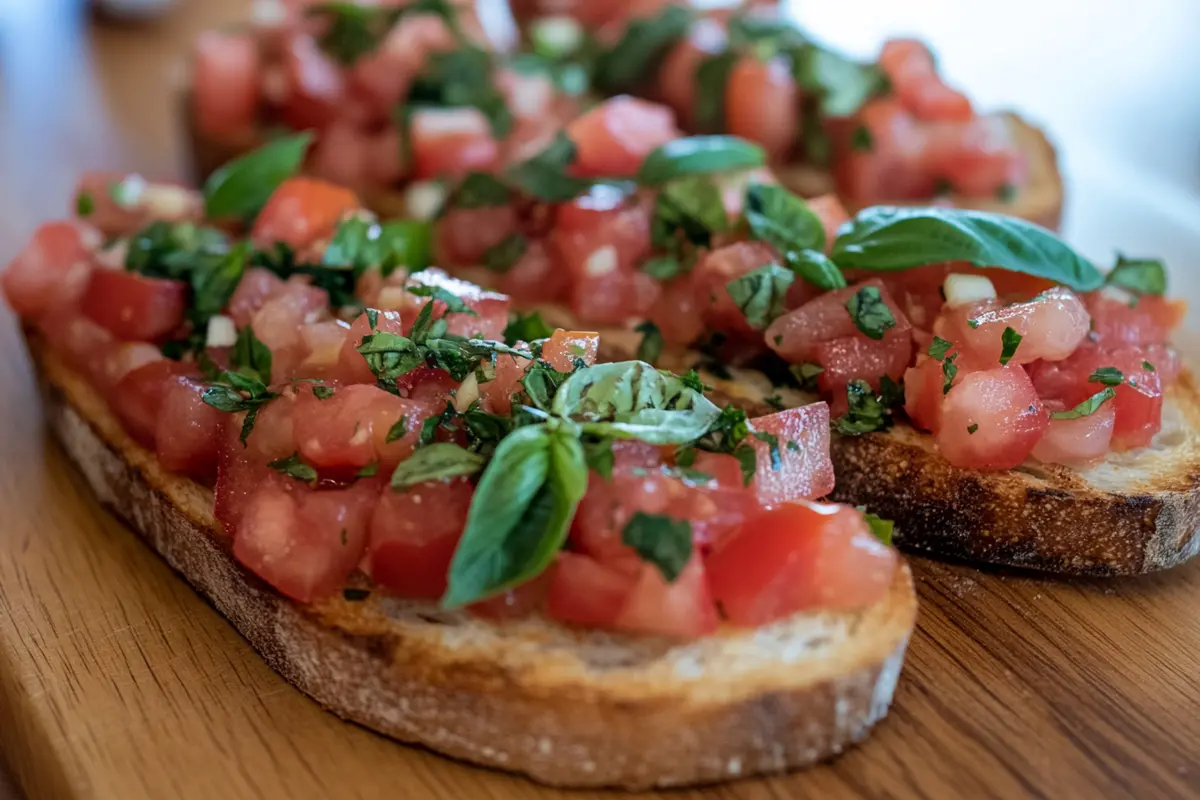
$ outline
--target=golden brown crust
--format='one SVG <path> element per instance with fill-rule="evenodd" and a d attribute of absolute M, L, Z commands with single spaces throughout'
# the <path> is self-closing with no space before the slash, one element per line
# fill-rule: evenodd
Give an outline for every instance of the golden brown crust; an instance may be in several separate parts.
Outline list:
<path fill-rule="evenodd" d="M 372 596 L 358 603 L 339 598 L 306 607 L 283 598 L 237 564 L 211 513 L 211 493 L 199 485 L 161 471 L 152 454 L 132 442 L 87 385 L 30 336 L 50 427 L 97 494 L 226 616 L 275 670 L 333 712 L 389 735 L 477 763 L 518 772 L 553 785 L 642 787 L 693 784 L 801 767 L 827 757 L 862 737 L 887 711 L 915 617 L 915 597 L 908 568 L 901 569 L 886 601 L 859 613 L 802 615 L 751 631 L 727 629 L 693 643 L 572 630 L 538 619 L 491 623 L 422 603 Z"/>

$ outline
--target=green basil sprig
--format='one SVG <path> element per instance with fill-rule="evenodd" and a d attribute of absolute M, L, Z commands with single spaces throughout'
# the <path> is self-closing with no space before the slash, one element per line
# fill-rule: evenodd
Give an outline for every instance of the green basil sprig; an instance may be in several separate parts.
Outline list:
<path fill-rule="evenodd" d="M 855 268 L 879 271 L 895 271 L 951 261 L 965 261 L 980 267 L 995 267 L 1056 281 L 1078 291 L 1091 291 L 1104 284 L 1104 275 L 1089 261 L 1081 256 L 1052 232 L 1024 220 L 999 214 L 967 209 L 878 206 L 865 209 L 841 228 L 832 248 L 831 258 L 842 269 Z"/>
<path fill-rule="evenodd" d="M 258 213 L 278 186 L 298 172 L 313 138 L 311 132 L 303 132 L 277 139 L 224 165 L 210 175 L 204 186 L 205 214 L 208 219 L 251 218 Z"/>
<path fill-rule="evenodd" d="M 766 162 L 765 151 L 756 144 L 734 136 L 715 135 L 686 137 L 673 140 L 660 146 L 650 153 L 643 162 L 636 176 L 637 183 L 646 186 L 658 186 L 673 180 L 691 175 L 747 170 L 763 166 Z"/>

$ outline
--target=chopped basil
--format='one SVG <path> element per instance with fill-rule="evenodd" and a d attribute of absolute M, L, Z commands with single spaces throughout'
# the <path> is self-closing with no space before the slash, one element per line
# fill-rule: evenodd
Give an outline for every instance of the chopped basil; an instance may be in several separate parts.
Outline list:
<path fill-rule="evenodd" d="M 1001 365 L 1007 365 L 1015 353 L 1019 345 L 1024 337 L 1014 329 L 1006 326 L 1002 334 L 1002 351 L 999 361 Z"/>
<path fill-rule="evenodd" d="M 636 511 L 625 526 L 622 533 L 622 543 L 634 549 L 643 561 L 655 565 L 667 582 L 675 581 L 690 560 L 693 552 L 693 535 L 691 523 L 687 520 L 677 519 L 667 516 Z"/>
<path fill-rule="evenodd" d="M 470 172 L 460 181 L 449 194 L 443 208 L 442 213 L 451 208 L 472 209 L 506 206 L 512 201 L 512 191 L 507 185 L 491 174 L 478 172 Z"/>
<path fill-rule="evenodd" d="M 672 249 L 685 242 L 706 247 L 711 244 L 712 235 L 728 228 L 729 223 L 719 188 L 706 176 L 690 176 L 667 184 L 657 196 L 652 223 L 652 241 L 656 245 Z M 682 257 L 684 253 L 675 248 L 673 253 Z"/>
<path fill-rule="evenodd" d="M 856 435 L 885 430 L 891 426 L 892 420 L 887 408 L 865 380 L 857 379 L 850 382 L 847 387 L 848 411 L 836 421 L 835 430 L 841 435 Z"/>
<path fill-rule="evenodd" d="M 429 297 L 436 301 L 442 302 L 445 306 L 444 314 L 459 313 L 471 316 L 478 316 L 477 312 L 466 304 L 462 298 L 442 286 L 420 284 L 407 286 L 406 291 L 410 294 L 420 297 Z"/>
<path fill-rule="evenodd" d="M 767 264 L 730 281 L 726 286 L 727 293 L 741 311 L 748 324 L 756 330 L 764 330 L 784 311 L 787 291 L 795 278 L 794 273 L 776 264 Z"/>
<path fill-rule="evenodd" d="M 850 141 L 852 150 L 863 152 L 869 152 L 873 147 L 873 138 L 869 129 L 864 125 L 860 125 L 854 130 Z"/>
<path fill-rule="evenodd" d="M 928 350 L 928 355 L 932 358 L 939 361 L 943 360 L 948 352 L 954 346 L 951 342 L 935 335 L 931 344 Z"/>
<path fill-rule="evenodd" d="M 1124 374 L 1117 367 L 1108 366 L 1097 368 L 1089 377 L 1089 382 L 1102 384 L 1108 386 L 1117 386 L 1123 383 L 1125 379 Z"/>
<path fill-rule="evenodd" d="M 638 360 L 650 363 L 656 363 L 660 357 L 664 346 L 663 336 L 657 325 L 647 319 L 635 327 L 635 331 L 641 333 L 642 337 L 637 348 L 636 355 Z"/>
<path fill-rule="evenodd" d="M 818 98 L 819 110 L 823 117 L 843 118 L 853 116 L 871 98 L 884 93 L 888 87 L 888 82 L 879 67 L 874 64 L 856 62 L 836 52 L 816 45 L 811 44 L 796 51 L 793 56 L 794 71 L 797 82 L 802 89 Z"/>
<path fill-rule="evenodd" d="M 324 400 L 328 399 L 334 396 L 336 394 L 334 387 L 319 385 L 314 385 L 312 388 L 312 393 L 317 399 Z"/>
<path fill-rule="evenodd" d="M 365 335 L 356 349 L 364 358 L 368 366 L 379 381 L 394 383 L 396 379 L 425 364 L 426 354 L 420 346 L 410 338 L 389 332 L 380 331 Z"/>
<path fill-rule="evenodd" d="M 375 477 L 378 473 L 379 465 L 379 461 L 372 461 L 361 468 L 356 474 L 355 478 L 366 478 Z"/>
<path fill-rule="evenodd" d="M 842 269 L 855 268 L 879 271 L 895 271 L 950 261 L 965 261 L 977 266 L 996 267 L 1052 280 L 1080 291 L 1090 291 L 1102 285 L 1104 278 L 1098 269 L 1050 231 L 1018 218 L 974 210 L 936 207 L 920 208 L 878 206 L 865 209 L 843 226 L 833 244 L 831 258 Z"/>
<path fill-rule="evenodd" d="M 303 132 L 274 140 L 253 151 L 225 164 L 210 175 L 204 185 L 205 215 L 208 219 L 253 218 L 281 183 L 298 172 L 314 136 L 309 132 Z"/>
<path fill-rule="evenodd" d="M 1129 259 L 1119 254 L 1116 264 L 1106 277 L 1105 282 L 1109 285 L 1116 286 L 1138 295 L 1164 295 L 1167 288 L 1166 264 L 1160 259 Z"/>
<path fill-rule="evenodd" d="M 530 342 L 550 337 L 554 332 L 554 328 L 545 322 L 540 313 L 536 311 L 527 313 L 517 311 L 511 314 L 503 335 L 505 341 L 510 345 L 514 345 L 519 341 Z"/>
<path fill-rule="evenodd" d="M 631 20 L 625 27 L 622 37 L 610 48 L 600 53 L 595 66 L 595 77 L 598 87 L 607 94 L 620 94 L 644 88 L 644 84 L 655 76 L 659 64 L 669 48 L 686 35 L 693 19 L 692 11 L 680 5 L 668 4 L 654 17 Z"/>
<path fill-rule="evenodd" d="M 498 243 L 489 248 L 483 255 L 483 266 L 492 271 L 502 273 L 507 272 L 525 253 L 529 243 L 527 238 L 522 234 L 515 232 L 510 234 Z"/>
<path fill-rule="evenodd" d="M 316 469 L 304 461 L 297 452 L 287 457 L 268 462 L 267 466 L 279 472 L 284 475 L 314 486 L 319 478 Z"/>
<path fill-rule="evenodd" d="M 766 184 L 753 183 L 747 188 L 744 214 L 753 237 L 769 243 L 782 253 L 791 250 L 824 249 L 826 243 L 824 228 L 820 218 L 811 210 L 806 201 L 781 186 Z"/>
<path fill-rule="evenodd" d="M 764 431 L 753 431 L 752 436 L 768 445 L 768 450 L 772 471 L 777 471 L 781 468 L 782 463 L 778 437 L 771 433 Z"/>
<path fill-rule="evenodd" d="M 761 147 L 746 140 L 731 136 L 691 136 L 672 140 L 660 146 L 650 153 L 643 162 L 637 174 L 637 183 L 647 186 L 659 186 L 676 179 L 692 175 L 748 170 L 763 166 L 766 161 L 765 153 Z"/>
<path fill-rule="evenodd" d="M 979 424 L 975 423 L 968 426 L 967 429 L 968 434 L 974 434 L 978 430 Z"/>
<path fill-rule="evenodd" d="M 1102 404 L 1116 396 L 1116 389 L 1109 385 L 1099 392 L 1093 395 L 1069 410 L 1055 411 L 1050 414 L 1050 419 L 1076 419 L 1091 415 L 1097 411 Z"/>
<path fill-rule="evenodd" d="M 341 221 L 322 257 L 322 265 L 333 268 L 349 268 L 358 276 L 371 267 L 378 267 L 383 275 L 387 276 L 399 266 L 405 266 L 414 272 L 428 266 L 431 258 L 431 227 L 428 223 L 414 220 L 397 220 L 380 224 L 355 216 Z"/>
<path fill-rule="evenodd" d="M 76 201 L 76 215 L 81 218 L 87 218 L 95 211 L 95 202 L 91 192 L 83 191 L 78 194 Z"/>
<path fill-rule="evenodd" d="M 586 192 L 597 181 L 573 177 L 567 173 L 567 169 L 575 160 L 576 148 L 573 142 L 563 131 L 559 131 L 554 141 L 539 153 L 527 160 L 510 167 L 506 172 L 506 177 L 510 183 L 530 197 L 550 203 L 566 202 Z"/>
<path fill-rule="evenodd" d="M 742 57 L 735 51 L 731 49 L 705 58 L 694 72 L 695 92 L 693 115 L 696 129 L 702 132 L 715 133 L 725 129 L 725 110 L 727 86 L 733 68 Z"/>
<path fill-rule="evenodd" d="M 204 403 L 221 411 L 229 413 L 246 412 L 239 438 L 240 442 L 245 446 L 261 407 L 279 395 L 270 391 L 264 383 L 255 376 L 227 371 L 220 374 L 217 380 L 206 388 L 200 397 Z"/>
<path fill-rule="evenodd" d="M 408 423 L 409 419 L 407 414 L 400 416 L 398 421 L 391 426 L 385 438 L 385 443 L 390 443 L 404 437 L 408 432 Z"/>
<path fill-rule="evenodd" d="M 1143 360 L 1142 364 L 1143 368 L 1151 372 L 1155 372 L 1156 370 L 1153 364 L 1148 361 Z"/>
<path fill-rule="evenodd" d="M 495 63 L 491 54 L 475 45 L 466 44 L 455 50 L 435 52 L 426 59 L 424 67 L 413 82 L 402 114 L 419 113 L 421 106 L 446 108 L 474 107 L 488 119 L 493 136 L 498 139 L 506 138 L 512 129 L 514 120 L 503 93 L 497 88 L 494 78 Z"/>
<path fill-rule="evenodd" d="M 882 299 L 880 289 L 875 286 L 863 286 L 844 305 L 856 327 L 869 338 L 877 341 L 882 339 L 888 329 L 895 327 L 896 321 L 890 309 Z"/>
<path fill-rule="evenodd" d="M 470 505 L 467 522 L 450 566 L 447 591 L 441 602 L 444 607 L 458 607 L 492 596 L 540 574 L 549 566 L 565 541 L 574 512 L 587 487 L 587 468 L 580 439 L 564 428 L 553 429 L 545 424 L 519 428 L 501 441 L 479 482 Z"/>
<path fill-rule="evenodd" d="M 1003 203 L 1011 203 L 1015 200 L 1018 193 L 1018 189 L 1014 184 L 1008 183 L 1004 183 L 997 188 L 995 195 L 997 201 Z"/>
<path fill-rule="evenodd" d="M 258 339 L 250 325 L 246 325 L 238 331 L 237 339 L 230 353 L 230 363 L 234 370 L 243 375 L 251 377 L 266 385 L 271 383 L 272 354 L 269 348 Z"/>
<path fill-rule="evenodd" d="M 824 372 L 824 368 L 816 364 L 805 362 L 790 366 L 789 370 L 799 383 L 801 388 L 806 391 L 813 392 L 817 391 L 817 380 L 820 374 Z"/>
<path fill-rule="evenodd" d="M 306 13 L 310 17 L 322 17 L 326 28 L 317 41 L 322 50 L 343 65 L 350 65 L 377 49 L 403 13 L 401 8 L 364 6 L 353 2 L 326 2 L 309 6 Z"/>
<path fill-rule="evenodd" d="M 684 272 L 684 265 L 680 258 L 673 256 L 655 256 L 643 262 L 641 270 L 650 276 L 659 280 L 668 280 Z"/>
<path fill-rule="evenodd" d="M 457 444 L 445 442 L 435 442 L 415 451 L 397 466 L 391 478 L 390 484 L 392 489 L 397 491 L 407 489 L 419 483 L 472 475 L 484 468 L 485 459 L 480 454 L 468 451 Z"/>
<path fill-rule="evenodd" d="M 893 537 L 895 523 L 891 520 L 884 519 L 873 513 L 865 511 L 865 507 L 859 507 L 858 510 L 862 511 L 865 519 L 872 533 L 878 540 L 887 545 L 891 545 Z"/>
<path fill-rule="evenodd" d="M 943 376 L 943 393 L 946 394 L 951 390 L 954 380 L 958 373 L 958 368 L 955 362 L 959 354 L 955 354 L 945 358 L 942 360 Z"/>
<path fill-rule="evenodd" d="M 878 395 L 881 403 L 887 408 L 894 409 L 904 405 L 905 397 L 902 386 L 885 374 L 880 379 L 880 391 Z"/>

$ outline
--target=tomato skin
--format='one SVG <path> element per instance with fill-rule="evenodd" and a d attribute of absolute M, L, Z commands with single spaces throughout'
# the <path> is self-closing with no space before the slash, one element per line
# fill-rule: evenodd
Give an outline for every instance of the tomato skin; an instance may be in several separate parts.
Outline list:
<path fill-rule="evenodd" d="M 353 477 L 357 470 L 372 463 L 378 463 L 380 471 L 386 471 L 411 454 L 415 446 L 420 424 L 433 413 L 433 409 L 425 403 L 396 396 L 373 385 L 356 384 L 337 388 L 329 398 L 321 399 L 307 386 L 298 391 L 293 428 L 298 450 L 307 462 L 317 467 L 344 471 L 347 478 Z M 389 431 L 404 417 L 403 435 L 391 442 L 387 441 Z"/>
<path fill-rule="evenodd" d="M 860 512 L 847 506 L 799 502 L 783 504 L 747 521 L 740 533 L 719 547 L 705 560 L 713 595 L 732 624 L 756 627 L 807 609 L 847 610 L 869 606 L 886 596 L 899 561 L 896 551 L 875 539 Z"/>
<path fill-rule="evenodd" d="M 893 39 L 884 43 L 880 55 L 879 64 L 894 88 L 902 103 L 920 119 L 966 121 L 971 119 L 974 113 L 970 102 L 963 94 L 946 86 L 937 73 L 933 55 L 923 43 L 913 39 Z"/>
<path fill-rule="evenodd" d="M 269 250 L 277 242 L 282 242 L 297 250 L 301 250 L 318 241 L 331 236 L 340 220 L 347 214 L 362 208 L 359 199 L 353 191 L 324 181 L 300 176 L 287 179 L 273 193 L 255 221 L 251 236 L 256 247 Z"/>
<path fill-rule="evenodd" d="M 845 135 L 834 142 L 836 155 L 834 170 L 838 195 L 858 205 L 869 205 L 905 199 L 927 199 L 933 196 L 937 187 L 937 176 L 929 172 L 926 165 L 927 135 L 911 114 L 896 98 L 882 98 L 867 103 L 859 113 L 856 125 L 846 125 Z M 866 150 L 855 147 L 851 138 L 858 128 L 866 129 L 872 147 Z"/>
<path fill-rule="evenodd" d="M 782 161 L 798 140 L 801 94 L 786 58 L 778 56 L 764 62 L 751 54 L 740 59 L 730 73 L 725 89 L 725 114 L 728 133 L 762 144 L 771 162 Z"/>
<path fill-rule="evenodd" d="M 570 275 L 560 268 L 553 258 L 547 244 L 540 239 L 528 243 L 525 252 L 500 278 L 499 287 L 503 292 L 526 304 L 552 302 L 562 300 L 570 286 Z"/>
<path fill-rule="evenodd" d="M 607 275 L 578 279 L 571 291 L 570 303 L 572 309 L 582 322 L 599 325 L 614 325 L 633 319 L 643 318 L 654 305 L 661 293 L 661 286 L 655 279 L 644 273 L 615 272 Z"/>
<path fill-rule="evenodd" d="M 504 620 L 519 619 L 530 616 L 544 607 L 550 576 L 549 572 L 544 572 L 531 579 L 510 589 L 488 598 L 468 605 L 467 609 L 475 616 L 493 620 Z"/>
<path fill-rule="evenodd" d="M 834 472 L 829 453 L 830 421 L 829 407 L 820 402 L 751 419 L 750 424 L 753 431 L 776 437 L 779 467 L 774 469 L 770 443 L 752 435 L 747 441 L 756 451 L 757 467 L 753 484 L 759 504 L 765 507 L 802 499 L 812 499 L 828 495 L 834 489 Z"/>
<path fill-rule="evenodd" d="M 566 133 L 576 145 L 577 155 L 572 167 L 573 173 L 581 177 L 596 177 L 630 175 L 635 174 L 646 156 L 660 145 L 679 137 L 681 133 L 675 124 L 674 113 L 670 108 L 625 95 L 611 98 L 567 124 Z"/>
<path fill-rule="evenodd" d="M 350 326 L 342 320 L 331 319 L 311 323 L 303 327 L 300 331 L 305 356 L 298 368 L 299 373 L 312 379 L 331 381 L 337 381 L 342 349 L 349 335 Z"/>
<path fill-rule="evenodd" d="M 205 31 L 198 36 L 195 44 L 191 98 L 194 105 L 195 120 L 201 132 L 207 136 L 226 141 L 252 135 L 260 104 L 261 67 L 258 44 L 252 36 Z"/>
<path fill-rule="evenodd" d="M 1028 167 L 1025 156 L 1014 138 L 1008 121 L 1000 114 L 972 118 L 969 122 L 938 123 L 926 126 L 926 138 L 925 168 L 928 173 L 944 179 L 956 191 L 969 197 L 993 197 L 1000 188 L 1023 186 L 1028 180 Z"/>
<path fill-rule="evenodd" d="M 551 576 L 546 601 L 546 610 L 551 619 L 564 623 L 590 628 L 612 628 L 637 578 L 627 572 L 609 567 L 592 557 L 568 551 L 558 553 L 557 561 L 551 569 Z"/>
<path fill-rule="evenodd" d="M 362 480 L 349 489 L 315 491 L 291 479 L 278 477 L 260 486 L 250 499 L 234 536 L 233 553 L 241 563 L 283 594 L 301 602 L 311 602 L 331 595 L 339 589 L 357 566 L 364 551 L 371 508 L 378 490 L 377 485 Z"/>
<path fill-rule="evenodd" d="M 189 377 L 177 376 L 166 380 L 156 426 L 155 440 L 157 457 L 161 466 L 170 472 L 187 475 L 209 485 L 215 480 L 219 452 L 228 415 L 204 403 L 201 397 L 207 386 Z"/>
<path fill-rule="evenodd" d="M 35 231 L 31 239 L 0 274 L 0 289 L 18 315 L 29 320 L 51 310 L 72 306 L 87 286 L 91 269 L 90 242 L 97 237 L 95 231 L 82 224 L 69 221 L 43 223 Z"/>
<path fill-rule="evenodd" d="M 419 181 L 444 177 L 459 178 L 471 172 L 490 172 L 497 167 L 499 159 L 499 145 L 493 137 L 486 117 L 478 109 L 462 107 L 441 109 L 423 109 L 413 114 L 410 129 L 413 164 L 413 177 Z"/>
<path fill-rule="evenodd" d="M 150 362 L 132 370 L 118 381 L 109 393 L 107 398 L 111 408 L 130 436 L 147 448 L 154 448 L 162 404 L 172 378 L 179 375 L 195 374 L 193 366 L 165 359 Z"/>
<path fill-rule="evenodd" d="M 678 345 L 688 345 L 698 340 L 705 330 L 705 324 L 700 312 L 701 306 L 697 301 L 690 277 L 685 275 L 677 277 L 663 284 L 663 291 L 650 313 L 650 319 L 659 329 L 666 343 Z"/>
<path fill-rule="evenodd" d="M 830 251 L 834 240 L 841 225 L 849 221 L 851 217 L 843 204 L 836 194 L 830 193 L 806 200 L 808 207 L 821 221 L 825 237 L 825 248 L 826 252 Z"/>
<path fill-rule="evenodd" d="M 969 373 L 943 397 L 940 426 L 935 435 L 935 440 L 943 456 L 954 466 L 972 469 L 1010 469 L 1019 465 L 1029 456 L 1046 431 L 1049 423 L 1048 413 L 1038 396 L 1028 375 L 1022 367 L 1010 364 L 1004 367 Z"/>
<path fill-rule="evenodd" d="M 105 378 L 104 368 L 108 350 L 114 345 L 114 337 L 105 329 L 83 316 L 59 315 L 47 315 L 40 321 L 38 328 L 54 352 L 70 366 L 103 387 Z"/>
<path fill-rule="evenodd" d="M 917 356 L 916 364 L 904 373 L 905 410 L 914 426 L 925 431 L 936 432 L 940 427 L 944 382 L 943 363 L 924 354 Z"/>
<path fill-rule="evenodd" d="M 469 479 L 459 479 L 421 483 L 401 492 L 385 489 L 371 518 L 370 539 L 367 555 L 367 569 L 373 580 L 392 593 L 402 597 L 436 600 L 445 594 L 450 563 L 465 526 L 473 489 Z"/>
<path fill-rule="evenodd" d="M 300 278 L 292 278 L 280 286 L 252 316 L 251 326 L 255 334 L 272 352 L 272 381 L 277 382 L 292 377 L 309 377 L 295 373 L 310 351 L 303 332 L 305 325 L 318 321 L 328 314 L 328 297 L 325 291 L 310 285 Z"/>
<path fill-rule="evenodd" d="M 549 248 L 559 263 L 577 282 L 592 278 L 606 278 L 616 273 L 633 273 L 651 248 L 650 235 L 651 208 L 648 203 L 637 199 L 627 201 L 617 193 L 595 192 L 556 207 L 555 225 L 549 236 Z"/>
<path fill-rule="evenodd" d="M 375 384 L 376 379 L 362 354 L 357 350 L 365 336 L 373 332 L 367 314 L 363 313 L 353 321 L 341 347 L 335 378 L 339 382 L 345 384 Z M 400 313 L 395 311 L 381 310 L 376 313 L 376 324 L 375 331 L 403 335 L 405 327 Z"/>
<path fill-rule="evenodd" d="M 183 323 L 188 287 L 181 281 L 145 277 L 136 273 L 107 269 L 97 269 L 92 271 L 81 305 L 83 313 L 120 339 L 128 341 L 156 341 L 168 335 Z"/>
<path fill-rule="evenodd" d="M 698 637 L 715 631 L 719 622 L 703 562 L 698 554 L 694 554 L 675 581 L 668 583 L 658 568 L 650 564 L 642 564 L 639 577 L 629 593 L 613 625 L 617 630 L 646 634 L 679 637 Z"/>

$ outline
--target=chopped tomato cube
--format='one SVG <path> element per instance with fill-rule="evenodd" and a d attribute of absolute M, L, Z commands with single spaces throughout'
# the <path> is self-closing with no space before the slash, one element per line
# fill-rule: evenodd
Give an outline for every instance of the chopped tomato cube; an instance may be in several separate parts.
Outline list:
<path fill-rule="evenodd" d="M 289 37 L 282 49 L 282 71 L 284 90 L 280 112 L 285 123 L 292 130 L 322 129 L 335 119 L 345 95 L 345 79 L 342 70 L 320 48 L 312 36 L 305 33 L 296 33 Z"/>
<path fill-rule="evenodd" d="M 830 418 L 828 406 L 820 402 L 751 419 L 750 424 L 753 432 L 747 440 L 757 453 L 757 465 L 753 486 L 760 506 L 770 506 L 801 499 L 812 499 L 828 495 L 834 489 L 834 474 L 829 452 Z"/>
<path fill-rule="evenodd" d="M 307 462 L 317 467 L 347 470 L 350 478 L 357 470 L 375 462 L 381 472 L 391 468 L 413 452 L 421 423 L 435 411 L 427 404 L 397 396 L 371 385 L 356 384 L 336 388 L 331 396 L 321 399 L 311 387 L 301 387 L 298 391 L 293 428 L 298 450 Z"/>
<path fill-rule="evenodd" d="M 570 285 L 571 277 L 565 270 L 558 268 L 545 241 L 535 240 L 528 243 L 523 254 L 499 279 L 499 288 L 524 304 L 544 303 L 562 300 Z"/>
<path fill-rule="evenodd" d="M 238 327 L 243 327 L 251 323 L 254 313 L 262 307 L 270 296 L 274 294 L 284 286 L 284 281 L 273 273 L 263 268 L 250 268 L 244 273 L 228 304 L 228 313 Z"/>
<path fill-rule="evenodd" d="M 256 246 L 267 250 L 281 241 L 296 250 L 301 250 L 333 234 L 337 225 L 344 216 L 361 208 L 361 203 L 353 191 L 327 182 L 305 177 L 294 177 L 286 180 L 274 191 L 255 221 L 251 236 Z"/>
<path fill-rule="evenodd" d="M 637 578 L 634 574 L 610 567 L 589 556 L 567 551 L 559 552 L 555 565 L 551 567 L 551 575 L 546 602 L 547 615 L 560 622 L 594 628 L 609 628 L 613 626 Z"/>
<path fill-rule="evenodd" d="M 335 377 L 337 381 L 347 384 L 375 384 L 376 380 L 362 353 L 357 350 L 365 336 L 373 332 L 368 315 L 364 312 L 355 319 L 341 345 Z M 403 335 L 404 327 L 399 311 L 377 311 L 374 332 L 382 332 Z"/>
<path fill-rule="evenodd" d="M 967 374 L 943 398 L 940 425 L 934 437 L 943 456 L 954 466 L 971 469 L 1009 469 L 1019 465 L 1032 453 L 1034 447 L 1046 432 L 1049 420 L 1047 411 L 1038 396 L 1028 375 L 1021 366 L 1011 365 Z"/>
<path fill-rule="evenodd" d="M 219 453 L 229 415 L 203 402 L 202 395 L 207 387 L 191 378 L 178 376 L 167 380 L 158 416 L 155 437 L 156 451 L 160 465 L 168 471 L 188 475 L 209 485 L 215 479 Z"/>
<path fill-rule="evenodd" d="M 72 306 L 87 286 L 92 267 L 90 251 L 96 232 L 81 223 L 64 221 L 46 223 L 39 226 L 23 249 L 0 274 L 0 288 L 17 314 L 27 319 L 35 318 L 52 309 Z"/>
<path fill-rule="evenodd" d="M 131 437 L 147 448 L 154 448 L 160 412 L 169 384 L 175 376 L 194 374 L 194 366 L 161 358 L 145 364 L 129 372 L 114 385 L 107 398 L 111 408 Z"/>
<path fill-rule="evenodd" d="M 799 135 L 801 94 L 786 56 L 776 56 L 765 62 L 753 54 L 741 58 L 730 72 L 725 89 L 725 107 L 726 127 L 729 133 L 755 142 L 763 146 L 772 162 L 782 161 L 796 145 Z"/>
<path fill-rule="evenodd" d="M 608 100 L 569 123 L 565 131 L 575 144 L 578 152 L 572 170 L 581 177 L 598 177 L 631 175 L 635 174 L 646 156 L 657 147 L 679 137 L 681 133 L 676 126 L 673 111 L 667 107 L 621 94 Z"/>
<path fill-rule="evenodd" d="M 1110 401 L 1103 404 L 1091 414 L 1074 419 L 1050 418 L 1046 434 L 1038 441 L 1032 452 L 1033 457 L 1043 462 L 1078 465 L 1103 457 L 1110 449 L 1116 415 L 1115 403 Z M 1046 401 L 1047 408 L 1053 411 L 1063 410 L 1066 405 L 1059 401 Z"/>
<path fill-rule="evenodd" d="M 1102 291 L 1088 294 L 1085 299 L 1088 310 L 1092 316 L 1094 332 L 1093 341 L 1105 347 L 1119 347 L 1123 345 L 1134 345 L 1141 346 L 1164 343 L 1170 334 L 1181 322 L 1188 309 L 1184 301 L 1149 295 L 1145 295 L 1127 302 Z"/>
<path fill-rule="evenodd" d="M 547 362 L 555 369 L 561 372 L 569 372 L 575 369 L 575 361 L 580 360 L 587 366 L 595 363 L 599 345 L 599 334 L 595 332 L 581 331 L 571 331 L 559 329 L 543 344 L 541 358 Z"/>
<path fill-rule="evenodd" d="M 465 526 L 473 490 L 469 479 L 458 479 L 421 483 L 400 492 L 385 489 L 372 516 L 367 561 L 367 568 L 373 580 L 394 594 L 403 597 L 436 599 L 445 594 L 450 563 Z"/>
<path fill-rule="evenodd" d="M 443 270 L 431 268 L 412 274 L 405 283 L 406 288 L 432 289 L 445 291 L 461 300 L 471 312 L 446 312 L 447 306 L 442 300 L 418 295 L 405 291 L 397 295 L 397 303 L 407 329 L 411 329 L 422 307 L 433 302 L 433 320 L 446 316 L 448 333 L 476 338 L 502 340 L 504 330 L 507 325 L 510 298 L 505 295 L 483 289 L 476 285 L 448 276 Z"/>
<path fill-rule="evenodd" d="M 438 218 L 435 224 L 435 250 L 439 263 L 467 266 L 480 265 L 489 249 L 499 244 L 507 237 L 517 231 L 517 217 L 515 207 L 511 205 L 476 208 L 454 208 Z"/>
<path fill-rule="evenodd" d="M 653 277 L 641 272 L 615 272 L 605 275 L 589 276 L 576 280 L 571 292 L 570 303 L 573 311 L 581 321 L 591 324 L 614 325 L 633 319 L 643 318 L 654 305 L 661 293 L 661 286 Z"/>
<path fill-rule="evenodd" d="M 191 97 L 196 124 L 204 135 L 220 140 L 241 141 L 252 135 L 258 118 L 262 77 L 259 46 L 252 35 L 205 31 L 198 36 L 195 43 Z"/>
<path fill-rule="evenodd" d="M 91 274 L 81 305 L 82 312 L 120 339 L 128 341 L 156 341 L 168 335 L 182 324 L 186 307 L 188 286 L 180 281 L 145 277 L 136 273 L 107 269 L 94 269 Z"/>
<path fill-rule="evenodd" d="M 499 157 L 499 145 L 493 137 L 487 118 L 478 109 L 466 107 L 449 108 L 423 108 L 412 115 L 410 130 L 414 178 L 420 180 L 448 177 L 455 178 L 477 171 L 487 172 L 496 168 Z"/>
<path fill-rule="evenodd" d="M 70 316 L 50 315 L 42 319 L 38 327 L 55 353 L 71 367 L 101 385 L 105 385 L 105 369 L 108 351 L 113 347 L 115 340 L 110 332 L 83 316 Z"/>
<path fill-rule="evenodd" d="M 749 325 L 744 314 L 729 294 L 727 286 L 730 282 L 760 267 L 779 262 L 779 256 L 769 244 L 754 242 L 740 242 L 717 248 L 707 254 L 696 264 L 691 273 L 696 302 L 701 311 L 703 321 L 709 326 L 727 334 L 739 336 L 744 339 L 759 340 L 763 334 Z"/>
<path fill-rule="evenodd" d="M 656 566 L 646 563 L 641 565 L 640 574 L 613 624 L 614 629 L 646 634 L 682 637 L 697 637 L 713 632 L 717 627 L 719 622 L 704 564 L 699 554 L 695 554 L 673 582 L 668 582 Z"/>
<path fill-rule="evenodd" d="M 963 369 L 989 369 L 1001 364 L 1005 333 L 1009 328 L 1021 336 L 1007 363 L 1026 364 L 1041 359 L 1051 361 L 1061 360 L 1069 356 L 1088 337 L 1090 318 L 1082 300 L 1070 290 L 1063 287 L 1055 287 L 1029 301 L 1002 305 L 995 300 L 947 309 L 935 326 L 935 332 L 956 345 L 961 353 L 957 366 Z"/>

